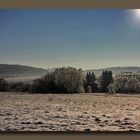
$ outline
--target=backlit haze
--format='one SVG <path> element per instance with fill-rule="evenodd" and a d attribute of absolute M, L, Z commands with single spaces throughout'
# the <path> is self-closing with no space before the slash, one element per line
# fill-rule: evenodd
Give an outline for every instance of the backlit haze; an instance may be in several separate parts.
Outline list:
<path fill-rule="evenodd" d="M 67 66 L 72 66 L 77 68 L 88 69 L 94 69 L 117 66 L 140 66 L 140 54 L 139 56 L 140 48 L 140 10 L 121 9 L 111 10 L 94 9 L 72 10 L 39 9 L 29 10 L 2 10 L 1 8 L 0 13 L 0 63 L 7 64 L 15 64 L 28 65 L 37 67 L 48 68 Z"/>

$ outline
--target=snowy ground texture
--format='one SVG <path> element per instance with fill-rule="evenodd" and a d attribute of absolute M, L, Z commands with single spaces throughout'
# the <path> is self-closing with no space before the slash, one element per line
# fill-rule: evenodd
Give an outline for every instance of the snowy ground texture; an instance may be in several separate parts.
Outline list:
<path fill-rule="evenodd" d="M 130 131 L 128 130 L 136 131 L 140 131 L 140 95 L 117 95 L 93 94 L 86 93 L 84 94 L 38 94 L 8 93 L 0 92 L 0 131 Z"/>

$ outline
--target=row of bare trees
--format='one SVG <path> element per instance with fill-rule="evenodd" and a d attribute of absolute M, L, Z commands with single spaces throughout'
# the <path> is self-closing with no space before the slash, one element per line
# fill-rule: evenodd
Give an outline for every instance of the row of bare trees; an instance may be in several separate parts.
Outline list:
<path fill-rule="evenodd" d="M 114 81 L 114 84 L 116 92 L 121 93 L 140 93 L 140 86 L 139 75 L 138 77 L 128 76 L 119 75 L 117 76 L 116 77 Z"/>
<path fill-rule="evenodd" d="M 40 79 L 35 80 L 32 85 L 32 89 L 31 87 L 32 92 L 49 93 L 80 93 L 85 92 L 84 89 L 83 85 L 84 83 L 83 79 L 84 79 L 83 71 L 81 69 L 71 68 L 73 67 L 69 67 L 67 68 L 58 68 L 53 72 L 48 73 L 46 76 Z"/>
<path fill-rule="evenodd" d="M 66 67 L 68 68 L 62 67 L 64 68 L 58 68 L 53 71 L 54 72 L 50 72 L 43 77 L 39 79 L 34 80 L 32 84 L 23 84 L 22 82 L 18 83 L 11 84 L 7 83 L 4 79 L 0 79 L 0 91 L 18 91 L 36 93 L 85 93 L 92 93 L 96 92 L 107 93 L 140 93 L 140 76 L 136 76 L 134 77 L 130 75 L 125 76 L 120 74 L 114 77 L 113 76 L 112 71 L 103 71 L 101 76 L 97 77 L 95 76 L 94 72 L 89 72 L 85 73 L 81 70 L 83 69 L 78 69 L 71 67 Z"/>

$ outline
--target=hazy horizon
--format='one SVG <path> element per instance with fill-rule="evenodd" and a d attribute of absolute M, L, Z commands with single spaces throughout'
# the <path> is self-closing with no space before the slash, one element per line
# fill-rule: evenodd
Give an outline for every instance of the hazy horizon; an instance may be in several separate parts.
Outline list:
<path fill-rule="evenodd" d="M 69 65 L 65 66 L 53 67 L 41 67 L 30 65 L 22 64 L 18 64 L 10 63 L 12 64 L 8 63 L 10 64 L 3 63 L 0 63 L 0 65 L 15 65 L 24 66 L 37 68 L 44 69 L 48 70 L 46 69 L 52 69 L 66 67 L 75 67 L 73 66 L 67 66 Z M 80 68 L 85 71 L 86 70 L 97 70 L 104 69 L 113 68 L 117 68 L 121 67 L 119 68 L 132 67 L 140 67 L 140 66 L 136 66 L 130 65 L 128 66 L 117 66 L 105 67 L 95 68 L 89 67 L 88 69 L 84 69 L 81 67 L 76 67 L 78 70 Z"/>
<path fill-rule="evenodd" d="M 140 49 L 140 42 L 139 38 L 140 34 L 140 14 L 136 14 L 135 10 L 125 9 L 119 9 L 115 10 L 111 9 L 106 10 L 100 9 L 70 10 L 49 10 L 45 9 L 31 10 L 18 10 L 0 9 L 0 43 L 1 41 L 0 50 L 0 64 L 16 64 L 25 65 L 47 69 L 48 68 L 65 67 L 70 66 L 78 68 L 87 69 L 97 69 L 111 67 L 140 66 L 140 57 L 139 53 Z"/>

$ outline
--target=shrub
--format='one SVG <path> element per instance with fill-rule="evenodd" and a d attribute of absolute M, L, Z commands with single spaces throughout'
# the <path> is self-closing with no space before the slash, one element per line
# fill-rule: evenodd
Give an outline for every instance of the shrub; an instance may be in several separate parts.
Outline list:
<path fill-rule="evenodd" d="M 0 78 L 0 91 L 8 91 L 9 89 L 8 84 L 5 80 Z"/>
<path fill-rule="evenodd" d="M 89 85 L 86 89 L 86 93 L 92 93 L 91 85 L 90 87 Z"/>
<path fill-rule="evenodd" d="M 116 85 L 114 83 L 110 83 L 107 88 L 108 88 L 108 92 L 111 94 L 114 93 L 116 93 L 117 89 Z"/>
<path fill-rule="evenodd" d="M 10 86 L 10 91 L 19 92 L 29 92 L 30 90 L 30 84 L 25 84 L 21 82 L 16 82 L 18 83 L 11 83 Z"/>

